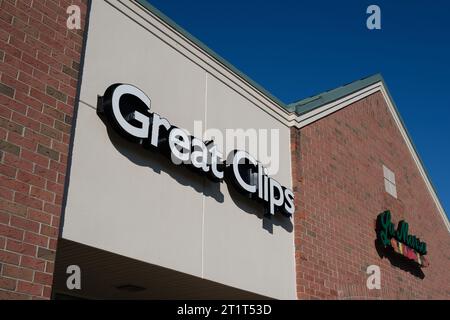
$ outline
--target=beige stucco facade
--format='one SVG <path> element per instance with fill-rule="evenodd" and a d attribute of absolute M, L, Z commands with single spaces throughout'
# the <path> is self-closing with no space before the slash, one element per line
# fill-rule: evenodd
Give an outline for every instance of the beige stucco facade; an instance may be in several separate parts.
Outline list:
<path fill-rule="evenodd" d="M 171 123 L 192 133 L 195 121 L 201 121 L 205 129 L 277 129 L 279 138 L 279 168 L 274 177 L 283 185 L 291 189 L 290 137 L 289 128 L 279 120 L 281 110 L 244 81 L 180 34 L 136 3 L 125 1 L 93 1 L 92 6 L 74 140 L 70 179 L 62 233 L 63 238 L 143 261 L 274 298 L 296 299 L 293 227 L 290 219 L 276 216 L 271 220 L 263 219 L 263 206 L 240 194 L 230 184 L 213 182 L 200 175 L 173 164 L 167 158 L 133 144 L 116 134 L 96 113 L 97 100 L 112 83 L 130 83 L 144 91 L 151 100 L 151 110 L 168 119 Z"/>

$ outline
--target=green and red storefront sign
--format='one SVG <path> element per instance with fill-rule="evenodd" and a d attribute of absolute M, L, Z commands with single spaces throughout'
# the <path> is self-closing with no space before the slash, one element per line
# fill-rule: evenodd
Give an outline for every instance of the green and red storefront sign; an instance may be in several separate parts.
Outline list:
<path fill-rule="evenodd" d="M 385 248 L 390 248 L 399 254 L 417 263 L 422 267 L 427 267 L 429 263 L 425 256 L 427 253 L 427 248 L 426 243 L 421 241 L 418 237 L 409 234 L 409 226 L 407 222 L 403 220 L 399 221 L 398 225 L 396 230 L 394 223 L 391 220 L 391 212 L 388 210 L 378 214 L 378 229 L 377 233 L 379 239 Z"/>

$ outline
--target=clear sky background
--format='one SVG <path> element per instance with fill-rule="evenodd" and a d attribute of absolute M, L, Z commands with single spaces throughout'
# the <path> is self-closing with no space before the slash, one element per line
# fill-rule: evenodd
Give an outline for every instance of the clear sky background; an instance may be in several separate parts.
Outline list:
<path fill-rule="evenodd" d="M 449 168 L 450 144 L 450 0 L 420 0 L 371 1 L 359 0 L 330 1 L 318 0 L 311 1 L 289 0 L 149 0 L 151 4 L 282 101 L 288 103 L 331 89 L 378 72 L 382 74 L 430 176 L 448 216 L 450 215 L 450 172 Z M 366 25 L 366 8 L 374 3 L 381 8 L 381 30 L 367 30 Z"/>

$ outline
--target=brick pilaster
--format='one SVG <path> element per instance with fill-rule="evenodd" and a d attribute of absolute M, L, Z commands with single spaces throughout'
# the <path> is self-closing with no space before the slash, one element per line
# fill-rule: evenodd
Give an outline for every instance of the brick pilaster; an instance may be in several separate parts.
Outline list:
<path fill-rule="evenodd" d="M 54 260 L 59 230 L 68 158 L 71 129 L 77 91 L 86 13 L 88 5 L 86 0 L 0 0 L 0 299 L 50 299 L 54 265 Z M 82 21 L 80 30 L 68 30 L 66 23 L 68 16 L 66 11 L 69 5 L 78 5 L 81 10 Z"/>

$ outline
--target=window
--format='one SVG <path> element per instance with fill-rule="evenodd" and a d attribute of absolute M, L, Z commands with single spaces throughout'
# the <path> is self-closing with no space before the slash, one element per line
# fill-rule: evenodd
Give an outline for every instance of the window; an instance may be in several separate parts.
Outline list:
<path fill-rule="evenodd" d="M 386 192 L 388 193 L 395 198 L 397 198 L 397 194 L 395 180 L 395 175 L 390 169 L 383 165 L 384 180 L 385 188 Z"/>

